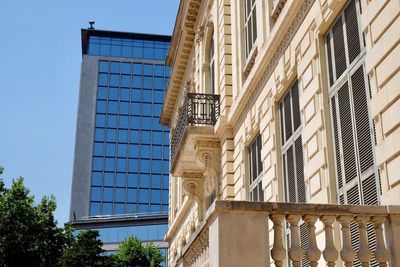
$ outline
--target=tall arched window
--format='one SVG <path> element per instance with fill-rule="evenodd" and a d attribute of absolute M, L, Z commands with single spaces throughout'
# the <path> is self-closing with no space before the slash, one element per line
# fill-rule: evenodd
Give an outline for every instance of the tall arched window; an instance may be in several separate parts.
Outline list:
<path fill-rule="evenodd" d="M 214 43 L 214 35 L 212 32 L 211 37 L 209 49 L 209 61 L 210 77 L 209 82 L 210 92 L 211 94 L 215 94 L 215 62 Z"/>

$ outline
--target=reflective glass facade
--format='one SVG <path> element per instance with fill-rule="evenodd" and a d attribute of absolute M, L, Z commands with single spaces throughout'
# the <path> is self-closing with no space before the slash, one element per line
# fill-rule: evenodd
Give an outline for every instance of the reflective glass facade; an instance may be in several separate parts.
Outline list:
<path fill-rule="evenodd" d="M 160 60 L 164 61 L 168 52 L 169 46 L 169 42 L 166 42 L 150 40 L 132 39 L 103 36 L 90 36 L 89 39 L 88 55 L 103 56 L 118 57 L 140 59 L 149 59 Z"/>
<path fill-rule="evenodd" d="M 95 120 L 95 134 L 93 148 L 92 174 L 90 216 L 135 213 L 148 214 L 168 213 L 169 156 L 169 132 L 168 128 L 159 124 L 159 118 L 166 86 L 169 78 L 169 69 L 163 65 L 146 63 L 134 63 L 122 61 L 100 60 L 99 64 L 97 98 Z"/>
<path fill-rule="evenodd" d="M 104 244 L 111 244 L 111 251 L 120 242 L 130 236 L 135 236 L 144 241 L 152 241 L 165 250 L 168 244 L 162 240 L 167 230 L 169 171 L 169 129 L 158 124 L 170 73 L 169 67 L 165 66 L 165 60 L 169 47 L 170 37 L 164 36 L 93 30 L 82 30 L 82 50 L 83 58 L 81 72 L 80 97 L 79 101 L 71 205 L 71 224 L 79 231 L 85 229 L 99 230 L 100 237 Z"/>

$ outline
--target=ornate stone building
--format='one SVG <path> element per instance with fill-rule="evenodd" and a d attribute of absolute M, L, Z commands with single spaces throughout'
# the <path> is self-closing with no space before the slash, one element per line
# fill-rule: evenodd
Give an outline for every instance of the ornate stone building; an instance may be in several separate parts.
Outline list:
<path fill-rule="evenodd" d="M 171 128 L 169 229 L 165 239 L 169 242 L 169 266 L 327 266 L 400 266 L 400 240 L 393 238 L 400 233 L 400 186 L 400 29 L 400 0 L 184 0 L 180 4 L 167 61 L 171 68 L 171 77 L 160 120 Z"/>

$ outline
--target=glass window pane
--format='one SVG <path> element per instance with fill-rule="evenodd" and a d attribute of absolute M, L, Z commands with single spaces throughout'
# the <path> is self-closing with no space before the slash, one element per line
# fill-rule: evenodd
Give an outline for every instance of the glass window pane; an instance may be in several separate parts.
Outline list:
<path fill-rule="evenodd" d="M 118 187 L 126 187 L 126 173 L 117 173 L 116 177 L 116 181 L 115 185 Z"/>
<path fill-rule="evenodd" d="M 118 88 L 110 87 L 109 90 L 109 100 L 118 100 Z"/>
<path fill-rule="evenodd" d="M 101 201 L 102 188 L 100 187 L 92 187 L 91 190 L 91 200 L 94 201 Z"/>
<path fill-rule="evenodd" d="M 120 115 L 119 118 L 119 128 L 128 129 L 129 125 L 129 118 L 128 116 Z"/>
<path fill-rule="evenodd" d="M 100 86 L 108 86 L 108 74 L 103 74 L 102 72 L 100 75 L 99 73 L 98 84 Z"/>
<path fill-rule="evenodd" d="M 150 175 L 146 174 L 141 174 L 140 177 L 140 188 L 149 188 L 150 186 Z"/>
<path fill-rule="evenodd" d="M 105 99 L 103 100 L 107 99 L 107 87 L 103 87 L 99 86 L 98 89 L 97 94 L 97 98 L 100 99 Z"/>
<path fill-rule="evenodd" d="M 150 144 L 151 142 L 151 131 L 147 131 L 143 130 L 141 133 L 141 143 L 144 144 Z M 142 128 L 146 128 L 148 127 L 144 127 Z"/>
<path fill-rule="evenodd" d="M 114 129 L 107 129 L 107 142 L 115 142 L 116 140 L 116 130 Z"/>
<path fill-rule="evenodd" d="M 95 123 L 96 127 L 105 127 L 105 115 L 100 114 L 96 114 L 96 116 Z"/>
<path fill-rule="evenodd" d="M 102 180 L 102 172 L 93 172 L 92 175 L 92 183 L 90 183 L 94 186 L 102 186 L 103 181 Z"/>
<path fill-rule="evenodd" d="M 142 112 L 144 116 L 151 116 L 152 114 L 152 104 L 143 103 L 142 106 L 143 109 Z"/>
<path fill-rule="evenodd" d="M 118 214 L 122 215 L 125 214 L 125 205 L 122 203 L 116 203 L 114 209 L 115 207 L 115 213 L 113 214 Z M 118 238 L 119 240 L 123 238 Z"/>
<path fill-rule="evenodd" d="M 101 128 L 96 128 L 95 131 L 95 141 L 104 141 L 105 139 L 105 129 Z"/>
<path fill-rule="evenodd" d="M 125 198 L 126 190 L 125 188 L 116 188 L 115 191 L 115 201 L 118 202 L 125 202 Z"/>
<path fill-rule="evenodd" d="M 106 172 L 104 175 L 104 186 L 114 186 L 114 180 L 115 174 L 110 172 Z"/>
<path fill-rule="evenodd" d="M 143 58 L 143 47 L 133 47 L 133 57 L 135 58 L 139 58 L 137 59 Z"/>
<path fill-rule="evenodd" d="M 117 114 L 117 110 L 118 102 L 116 101 L 109 101 L 108 104 L 108 113 L 111 114 Z"/>
<path fill-rule="evenodd" d="M 143 158 L 150 158 L 150 146 L 142 145 L 141 144 L 140 151 L 140 157 Z"/>
<path fill-rule="evenodd" d="M 119 74 L 120 72 L 120 63 L 118 62 L 111 62 L 111 73 L 115 73 Z"/>
<path fill-rule="evenodd" d="M 128 130 L 118 130 L 118 142 L 125 143 L 129 142 L 128 141 Z"/>
<path fill-rule="evenodd" d="M 133 115 L 140 116 L 140 103 L 136 103 L 134 101 L 131 105 L 131 114 Z"/>
<path fill-rule="evenodd" d="M 118 157 L 125 157 L 127 156 L 127 152 L 128 146 L 127 144 L 118 144 L 117 147 L 118 152 L 117 152 Z"/>
<path fill-rule="evenodd" d="M 142 203 L 148 203 L 149 201 L 149 191 L 147 190 L 140 190 L 139 193 L 139 202 Z"/>
<path fill-rule="evenodd" d="M 128 204 L 127 207 L 127 214 L 136 213 L 137 213 L 137 205 L 135 204 Z"/>
<path fill-rule="evenodd" d="M 142 73 L 142 64 L 133 64 L 133 74 L 138 75 L 140 75 L 141 77 Z"/>
<path fill-rule="evenodd" d="M 138 129 L 142 128 L 140 126 L 140 117 L 139 117 L 134 116 L 130 117 L 131 122 L 130 123 L 130 128 L 133 129 Z"/>
<path fill-rule="evenodd" d="M 112 203 L 103 203 L 103 213 L 101 214 L 106 215 L 111 215 L 113 214 Z"/>
<path fill-rule="evenodd" d="M 122 88 L 120 90 L 120 100 L 125 101 L 130 101 L 130 89 Z"/>
<path fill-rule="evenodd" d="M 110 128 L 116 128 L 117 126 L 117 116 L 113 115 L 108 115 L 107 127 L 108 126 Z"/>
<path fill-rule="evenodd" d="M 161 160 L 157 160 L 153 159 L 152 162 L 152 173 L 157 173 L 161 174 L 162 172 L 162 162 Z"/>
<path fill-rule="evenodd" d="M 112 157 L 116 155 L 116 145 L 113 143 L 106 143 L 106 156 L 110 156 Z"/>
<path fill-rule="evenodd" d="M 114 158 L 106 158 L 105 161 L 105 170 L 108 171 L 114 171 L 115 169 L 115 162 Z"/>
<path fill-rule="evenodd" d="M 113 193 L 114 189 L 110 187 L 104 187 L 103 192 L 103 201 L 112 201 L 113 199 Z"/>
<path fill-rule="evenodd" d="M 140 138 L 140 131 L 136 130 L 130 130 L 130 143 L 139 143 L 140 141 L 139 142 Z"/>
<path fill-rule="evenodd" d="M 127 193 L 127 198 L 128 202 L 136 202 L 137 200 L 137 190 L 138 189 L 134 188 L 135 189 L 129 188 L 127 192 L 128 194 Z"/>
<path fill-rule="evenodd" d="M 139 151 L 138 153 L 139 146 L 134 144 L 130 144 L 129 147 L 129 157 L 132 158 L 137 158 L 139 155 Z"/>
<path fill-rule="evenodd" d="M 113 86 L 118 87 L 120 84 L 120 75 L 115 74 L 111 74 L 110 77 L 110 86 Z"/>
<path fill-rule="evenodd" d="M 94 157 L 93 160 L 92 167 L 93 171 L 102 171 L 103 167 L 103 158 L 99 157 Z"/>
<path fill-rule="evenodd" d="M 104 156 L 104 143 L 96 143 L 98 142 L 94 143 L 94 150 L 93 152 L 94 156 Z"/>
<path fill-rule="evenodd" d="M 151 190 L 151 203 L 160 203 L 161 201 L 161 191 L 159 190 Z"/>
<path fill-rule="evenodd" d="M 99 72 L 108 73 L 109 69 L 109 62 L 107 61 L 99 61 Z"/>
<path fill-rule="evenodd" d="M 151 158 L 154 159 L 161 159 L 162 157 L 162 146 L 158 146 L 154 145 L 152 147 L 152 151 Z"/>
<path fill-rule="evenodd" d="M 106 101 L 102 100 L 98 100 L 97 103 L 96 108 L 96 112 L 99 113 L 106 113 Z"/>
<path fill-rule="evenodd" d="M 123 87 L 127 87 L 128 89 L 131 85 L 130 82 L 131 84 L 131 79 L 130 75 L 122 75 L 121 80 L 121 86 Z"/>
<path fill-rule="evenodd" d="M 132 187 L 137 188 L 138 184 L 138 175 L 136 174 L 128 174 L 128 187 Z"/>
<path fill-rule="evenodd" d="M 132 87 L 137 88 L 142 88 L 142 76 L 135 76 L 135 74 L 132 78 Z"/>
<path fill-rule="evenodd" d="M 126 159 L 124 158 L 125 159 L 118 158 L 117 161 L 117 171 L 121 172 L 125 172 L 127 169 L 126 163 Z"/>
<path fill-rule="evenodd" d="M 90 207 L 90 216 L 96 216 L 101 214 L 101 204 L 96 202 L 91 202 Z"/>
<path fill-rule="evenodd" d="M 156 189 L 160 189 L 161 187 L 161 178 L 162 176 L 160 175 L 152 174 L 151 179 L 151 187 Z"/>
<path fill-rule="evenodd" d="M 128 171 L 131 172 L 138 172 L 138 163 L 137 159 L 129 159 L 128 164 Z"/>

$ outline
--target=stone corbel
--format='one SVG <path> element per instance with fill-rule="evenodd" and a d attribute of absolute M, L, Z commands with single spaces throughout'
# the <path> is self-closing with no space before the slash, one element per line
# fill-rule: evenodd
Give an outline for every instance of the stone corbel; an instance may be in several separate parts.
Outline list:
<path fill-rule="evenodd" d="M 220 194 L 220 183 L 219 179 L 220 175 L 220 165 L 221 161 L 220 150 L 220 141 L 217 139 L 200 139 L 200 138 L 196 140 L 196 161 L 197 165 L 203 169 L 203 175 L 204 179 L 203 186 L 203 192 L 204 200 L 208 199 L 215 189 L 216 197 L 219 198 Z"/>
<path fill-rule="evenodd" d="M 202 220 L 203 210 L 203 176 L 202 172 L 183 172 L 182 178 L 183 192 L 186 195 L 191 199 L 195 200 L 198 206 L 198 217 L 201 221 Z"/>

